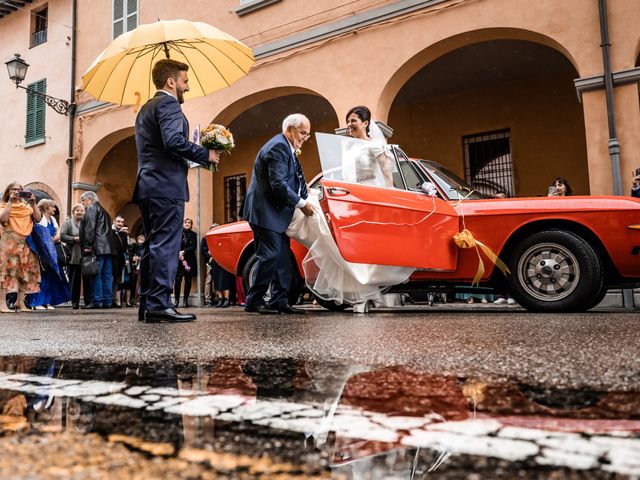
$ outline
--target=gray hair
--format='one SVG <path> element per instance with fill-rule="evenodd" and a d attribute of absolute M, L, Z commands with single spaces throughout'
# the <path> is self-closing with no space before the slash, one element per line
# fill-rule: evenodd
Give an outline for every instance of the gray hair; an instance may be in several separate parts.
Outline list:
<path fill-rule="evenodd" d="M 98 197 L 96 193 L 92 191 L 86 191 L 80 196 L 81 201 L 83 201 L 87 199 L 91 199 L 92 203 L 97 203 L 98 201 Z"/>
<path fill-rule="evenodd" d="M 304 122 L 310 123 L 308 118 L 304 115 L 299 113 L 289 114 L 283 121 L 282 124 L 282 132 L 285 132 L 290 125 L 296 128 L 300 127 Z"/>

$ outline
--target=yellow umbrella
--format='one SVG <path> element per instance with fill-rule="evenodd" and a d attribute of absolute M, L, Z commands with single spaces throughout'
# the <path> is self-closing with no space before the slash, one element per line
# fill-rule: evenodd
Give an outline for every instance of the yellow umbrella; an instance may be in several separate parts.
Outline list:
<path fill-rule="evenodd" d="M 246 75 L 254 62 L 252 50 L 235 38 L 208 24 L 199 22 L 192 22 L 180 19 L 141 25 L 135 29 L 118 37 L 102 52 L 83 76 L 84 90 L 98 100 L 124 105 L 142 104 L 154 94 L 156 89 L 152 82 L 151 73 L 153 65 L 162 58 L 170 58 L 189 65 L 189 83 L 190 91 L 185 94 L 185 99 L 202 96 L 226 87 Z"/>

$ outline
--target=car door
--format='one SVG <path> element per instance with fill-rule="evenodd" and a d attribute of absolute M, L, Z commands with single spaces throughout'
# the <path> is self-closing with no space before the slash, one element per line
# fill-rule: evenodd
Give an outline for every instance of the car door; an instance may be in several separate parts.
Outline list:
<path fill-rule="evenodd" d="M 350 262 L 358 263 L 399 266 L 433 270 L 452 271 L 456 269 L 458 247 L 454 244 L 453 237 L 458 231 L 459 217 L 452 207 L 441 199 L 417 192 L 357 184 L 336 180 L 322 179 L 323 192 L 321 205 L 339 250 L 344 259 Z"/>
<path fill-rule="evenodd" d="M 456 269 L 457 249 L 452 238 L 459 230 L 458 214 L 449 204 L 439 198 L 417 191 L 416 178 L 408 181 L 413 191 L 407 190 L 407 179 L 399 160 L 409 161 L 400 150 L 392 146 L 346 137 L 321 133 L 315 133 L 323 173 L 320 203 L 342 257 L 349 262 L 366 264 L 383 265 L 452 271 Z"/>

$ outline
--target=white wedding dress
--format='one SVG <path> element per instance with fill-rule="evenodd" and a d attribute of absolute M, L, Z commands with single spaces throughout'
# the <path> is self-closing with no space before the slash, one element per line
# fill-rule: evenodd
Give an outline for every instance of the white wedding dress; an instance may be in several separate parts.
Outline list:
<path fill-rule="evenodd" d="M 313 216 L 307 217 L 297 208 L 286 234 L 309 249 L 302 266 L 307 287 L 317 296 L 324 300 L 356 306 L 367 302 L 382 303 L 381 289 L 405 282 L 415 270 L 414 268 L 348 263 L 341 255 L 328 226 L 318 200 L 319 190 L 310 189 L 308 200 L 314 211 Z"/>

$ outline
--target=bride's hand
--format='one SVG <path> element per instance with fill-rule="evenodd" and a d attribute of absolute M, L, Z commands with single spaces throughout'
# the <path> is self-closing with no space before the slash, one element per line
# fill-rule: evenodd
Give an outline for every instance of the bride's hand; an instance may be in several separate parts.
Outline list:
<path fill-rule="evenodd" d="M 313 209 L 310 203 L 308 201 L 301 209 L 301 210 L 305 216 L 312 216 L 313 214 Z"/>

